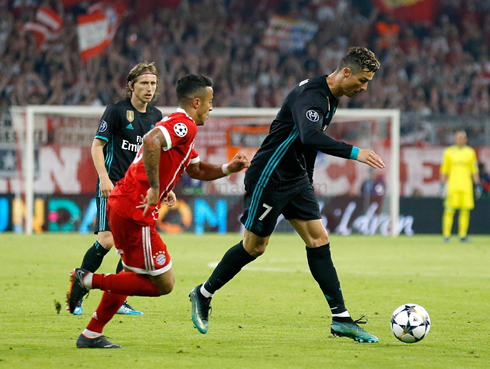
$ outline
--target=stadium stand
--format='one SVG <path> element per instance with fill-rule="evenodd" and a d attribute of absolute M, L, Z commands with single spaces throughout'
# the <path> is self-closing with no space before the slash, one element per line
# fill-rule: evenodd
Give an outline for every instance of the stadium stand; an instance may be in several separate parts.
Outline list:
<path fill-rule="evenodd" d="M 161 73 L 161 85 L 173 85 L 177 78 L 185 73 L 198 72 L 207 74 L 214 80 L 216 89 L 215 104 L 221 107 L 262 107 L 277 106 L 294 84 L 307 77 L 332 71 L 346 47 L 353 45 L 365 45 L 374 50 L 381 60 L 382 66 L 369 94 L 362 94 L 358 98 L 342 100 L 343 108 L 399 108 L 404 112 L 424 114 L 488 114 L 490 110 L 490 6 L 488 0 L 439 0 L 440 8 L 434 23 L 403 23 L 379 11 L 370 1 L 314 1 L 256 1 L 252 12 L 249 8 L 251 3 L 238 0 L 193 0 L 168 2 L 175 8 L 155 7 L 153 11 L 145 14 L 136 1 L 129 2 L 126 14 L 111 44 L 102 54 L 83 63 L 79 57 L 76 16 L 87 12 L 86 6 L 94 2 L 86 1 L 71 7 L 63 7 L 64 1 L 13 0 L 0 2 L 0 106 L 35 104 L 105 105 L 120 98 L 125 82 L 124 77 L 128 67 L 142 60 L 155 61 Z M 280 50 L 263 47 L 264 34 L 271 14 L 299 17 L 318 24 L 318 31 L 302 50 Z M 24 26 L 35 18 L 39 6 L 47 6 L 59 13 L 63 23 L 62 34 L 47 39 L 42 45 Z M 161 89 L 156 101 L 159 106 L 175 105 L 174 88 Z"/>

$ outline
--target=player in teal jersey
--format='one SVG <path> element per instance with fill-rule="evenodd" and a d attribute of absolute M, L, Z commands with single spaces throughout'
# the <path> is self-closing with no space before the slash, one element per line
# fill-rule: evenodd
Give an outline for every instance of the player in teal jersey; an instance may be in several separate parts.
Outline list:
<path fill-rule="evenodd" d="M 331 329 L 332 334 L 351 338 L 359 342 L 378 342 L 377 338 L 359 327 L 360 320 L 354 321 L 345 306 L 339 280 L 331 258 L 328 234 L 321 221 L 319 206 L 312 186 L 314 165 L 318 152 L 358 161 L 375 168 L 384 168 L 384 163 L 378 155 L 370 150 L 360 149 L 349 144 L 337 141 L 324 134 L 330 123 L 339 103 L 339 98 L 344 95 L 352 97 L 365 90 L 380 65 L 374 54 L 366 48 L 354 47 L 342 59 L 337 70 L 328 76 L 324 75 L 302 81 L 288 95 L 272 124 L 268 135 L 255 155 L 245 177 L 244 211 L 241 220 L 245 228 L 243 240 L 228 250 L 208 280 L 191 291 L 192 319 L 196 328 L 203 334 L 208 331 L 208 315 L 212 295 L 230 280 L 246 265 L 264 253 L 279 216 L 284 215 L 306 244 L 307 257 L 311 273 L 319 285 L 330 307 L 333 319 Z"/>
<path fill-rule="evenodd" d="M 158 122 L 162 120 L 162 113 L 149 103 L 154 99 L 158 84 L 158 72 L 154 64 L 145 62 L 138 64 L 132 68 L 127 77 L 126 98 L 114 104 L 108 106 L 100 120 L 99 126 L 94 139 L 91 152 L 98 177 L 96 188 L 96 198 L 97 210 L 96 227 L 97 241 L 87 251 L 82 262 L 81 267 L 92 272 L 96 271 L 100 266 L 104 257 L 113 246 L 114 242 L 106 214 L 107 200 L 117 181 L 123 178 L 129 166 L 134 159 L 143 141 L 143 136 Z M 119 309 L 118 314 L 135 315 L 140 315 L 143 313 L 132 308 L 126 301 Z M 74 314 L 79 315 L 83 314 L 82 300 L 80 300 Z M 120 261 L 115 272 L 122 271 L 122 265 Z"/>

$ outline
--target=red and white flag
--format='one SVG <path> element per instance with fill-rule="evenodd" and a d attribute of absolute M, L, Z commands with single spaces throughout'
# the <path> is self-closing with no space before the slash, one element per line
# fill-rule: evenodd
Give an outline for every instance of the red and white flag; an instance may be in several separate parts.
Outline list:
<path fill-rule="evenodd" d="M 82 60 L 87 60 L 101 54 L 112 42 L 115 36 L 118 27 L 127 7 L 127 0 L 117 2 L 110 1 L 96 3 L 89 8 L 89 14 L 78 16 L 77 22 L 78 26 L 77 31 L 78 36 L 79 48 Z"/>
<path fill-rule="evenodd" d="M 37 45 L 39 49 L 43 50 L 45 47 L 45 42 L 49 40 L 54 39 L 61 33 L 63 23 L 62 22 L 62 17 L 53 10 L 49 8 L 41 6 L 36 13 L 35 20 L 26 23 L 23 27 L 24 30 L 33 34 Z"/>
<path fill-rule="evenodd" d="M 32 22 L 27 22 L 23 27 L 24 31 L 29 32 L 31 32 L 34 37 L 35 41 L 37 45 L 38 49 L 42 50 L 44 47 L 45 42 L 48 37 L 50 33 L 49 29 L 47 27 L 36 22 L 30 21 Z"/>
<path fill-rule="evenodd" d="M 41 6 L 36 13 L 36 21 L 44 25 L 54 33 L 58 35 L 62 28 L 62 20 L 61 16 L 51 9 L 46 7 Z"/>
<path fill-rule="evenodd" d="M 110 44 L 108 36 L 109 34 L 109 22 L 104 13 L 96 12 L 91 14 L 78 16 L 78 30 L 77 28 L 79 48 L 82 60 L 85 61 L 102 53 Z"/>

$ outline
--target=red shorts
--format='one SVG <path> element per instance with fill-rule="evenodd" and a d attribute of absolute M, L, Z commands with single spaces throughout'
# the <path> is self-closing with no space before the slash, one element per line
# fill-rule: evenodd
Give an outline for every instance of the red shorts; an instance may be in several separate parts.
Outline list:
<path fill-rule="evenodd" d="M 164 273 L 171 269 L 172 263 L 166 247 L 156 229 L 156 225 L 150 226 L 142 226 L 126 219 L 122 217 L 114 211 L 108 206 L 108 215 L 110 226 L 118 252 L 122 255 L 122 260 L 124 267 L 136 273 L 156 276 Z"/>

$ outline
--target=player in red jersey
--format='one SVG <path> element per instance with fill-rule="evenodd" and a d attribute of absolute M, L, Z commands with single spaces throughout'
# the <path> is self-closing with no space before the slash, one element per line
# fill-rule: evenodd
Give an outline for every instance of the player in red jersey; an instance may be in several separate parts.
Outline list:
<path fill-rule="evenodd" d="M 155 128 L 144 136 L 143 145 L 122 180 L 118 182 L 108 201 L 108 215 L 116 246 L 122 255 L 124 271 L 118 274 L 95 274 L 79 267 L 72 271 L 70 289 L 68 296 L 70 312 L 73 312 L 79 299 L 85 295 L 89 289 L 99 289 L 105 291 L 100 303 L 87 327 L 77 339 L 77 348 L 120 348 L 121 346 L 109 342 L 102 334 L 103 327 L 109 322 L 128 295 L 147 296 L 158 296 L 170 293 L 173 289 L 174 279 L 171 260 L 166 247 L 155 228 L 159 204 L 163 201 L 172 206 L 177 201 L 172 190 L 185 170 L 191 178 L 203 180 L 214 180 L 239 171 L 249 166 L 249 161 L 243 154 L 237 154 L 229 164 L 215 165 L 201 161 L 194 147 L 195 136 L 199 125 L 203 125 L 212 109 L 213 90 L 211 80 L 204 76 L 188 75 L 177 81 L 177 95 L 180 107 L 177 111 L 156 124 Z"/>

